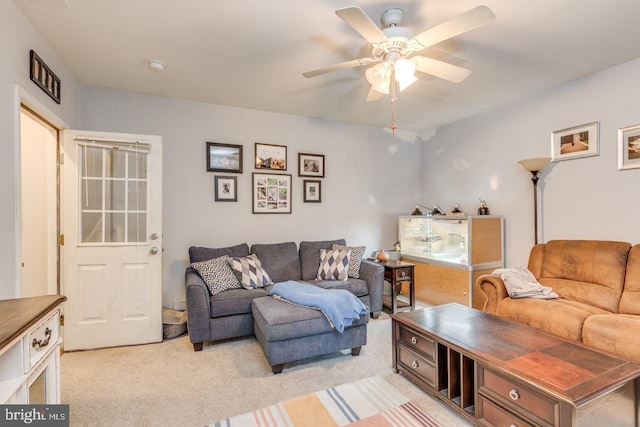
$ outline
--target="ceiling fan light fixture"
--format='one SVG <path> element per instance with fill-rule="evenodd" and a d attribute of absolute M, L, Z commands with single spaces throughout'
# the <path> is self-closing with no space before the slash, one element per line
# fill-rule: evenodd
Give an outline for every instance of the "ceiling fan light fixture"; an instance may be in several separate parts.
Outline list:
<path fill-rule="evenodd" d="M 397 60 L 394 64 L 394 68 L 395 78 L 398 83 L 403 84 L 407 86 L 412 83 L 416 80 L 414 76 L 416 69 L 415 64 L 411 61 L 407 59 L 402 58 Z"/>
<path fill-rule="evenodd" d="M 384 62 L 369 68 L 365 71 L 365 76 L 372 88 L 378 92 L 385 94 L 389 94 L 390 72 L 390 68 L 388 63 Z"/>

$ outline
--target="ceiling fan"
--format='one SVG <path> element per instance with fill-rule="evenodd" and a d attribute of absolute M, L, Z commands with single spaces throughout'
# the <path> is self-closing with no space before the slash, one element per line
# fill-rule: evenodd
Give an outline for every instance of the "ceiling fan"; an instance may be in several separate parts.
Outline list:
<path fill-rule="evenodd" d="M 414 54 L 443 41 L 479 27 L 493 20 L 495 16 L 487 6 L 481 5 L 414 36 L 408 28 L 399 25 L 404 17 L 404 11 L 399 8 L 388 8 L 381 16 L 382 28 L 378 27 L 361 8 L 355 6 L 339 9 L 335 13 L 368 41 L 371 46 L 371 57 L 361 58 L 332 65 L 303 73 L 303 76 L 309 78 L 340 70 L 376 64 L 365 71 L 365 76 L 371 87 L 366 101 L 378 100 L 385 94 L 390 94 L 392 105 L 392 123 L 391 128 L 394 134 L 397 127 L 395 121 L 396 83 L 400 92 L 416 81 L 415 70 L 456 83 L 461 82 L 471 74 L 470 70 L 429 57 Z"/>

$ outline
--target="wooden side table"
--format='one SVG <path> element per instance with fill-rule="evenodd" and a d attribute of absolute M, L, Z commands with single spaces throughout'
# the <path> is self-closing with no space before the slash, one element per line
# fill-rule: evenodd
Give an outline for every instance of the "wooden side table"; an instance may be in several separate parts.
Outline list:
<path fill-rule="evenodd" d="M 378 263 L 384 267 L 384 278 L 391 283 L 391 295 L 383 295 L 383 306 L 391 310 L 391 314 L 401 311 L 411 311 L 415 310 L 415 293 L 414 270 L 414 264 L 396 260 L 378 261 Z M 408 283 L 409 287 L 409 303 L 404 302 L 397 299 L 398 293 L 398 288 L 404 283 Z"/>

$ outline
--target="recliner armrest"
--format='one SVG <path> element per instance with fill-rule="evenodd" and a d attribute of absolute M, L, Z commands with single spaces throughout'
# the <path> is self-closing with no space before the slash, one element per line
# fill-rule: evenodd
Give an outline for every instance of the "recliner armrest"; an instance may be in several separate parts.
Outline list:
<path fill-rule="evenodd" d="M 384 267 L 376 263 L 363 259 L 361 263 L 359 275 L 361 279 L 366 281 L 369 292 L 371 305 L 370 309 L 372 313 L 383 311 L 382 301 L 384 286 Z"/>
<path fill-rule="evenodd" d="M 483 307 L 483 311 L 492 314 L 497 314 L 497 306 L 499 301 L 508 297 L 509 295 L 503 281 L 499 275 L 488 274 L 478 277 L 476 282 L 477 288 L 485 297 L 485 302 Z"/>

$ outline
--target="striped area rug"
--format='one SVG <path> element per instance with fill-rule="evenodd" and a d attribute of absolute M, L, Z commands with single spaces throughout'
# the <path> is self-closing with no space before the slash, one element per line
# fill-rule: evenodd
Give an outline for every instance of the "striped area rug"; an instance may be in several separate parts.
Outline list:
<path fill-rule="evenodd" d="M 343 426 L 366 427 L 441 427 L 436 421 L 379 376 L 376 376 L 299 397 L 258 410 L 240 415 L 211 424 L 212 427 L 322 427 Z"/>

